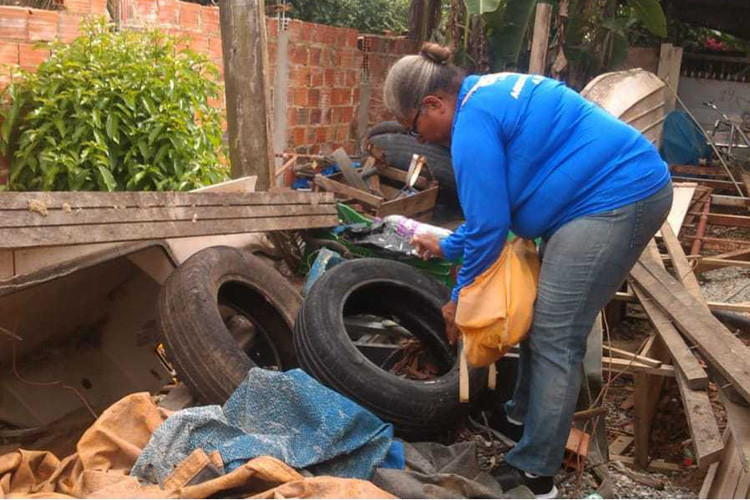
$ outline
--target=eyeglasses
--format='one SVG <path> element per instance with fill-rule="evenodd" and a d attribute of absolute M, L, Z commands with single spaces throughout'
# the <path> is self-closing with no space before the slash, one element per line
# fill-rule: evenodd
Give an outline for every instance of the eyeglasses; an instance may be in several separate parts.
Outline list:
<path fill-rule="evenodd" d="M 421 114 L 422 109 L 421 105 L 417 110 L 409 130 L 409 135 L 416 137 L 420 135 L 417 131 L 417 122 Z"/>

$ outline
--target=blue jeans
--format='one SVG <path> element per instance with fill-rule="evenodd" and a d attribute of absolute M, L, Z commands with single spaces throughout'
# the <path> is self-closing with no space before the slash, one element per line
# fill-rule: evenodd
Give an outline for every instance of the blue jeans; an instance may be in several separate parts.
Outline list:
<path fill-rule="evenodd" d="M 543 476 L 552 476 L 560 469 L 580 387 L 582 360 L 586 351 L 587 338 L 597 314 L 615 294 L 641 253 L 667 217 L 672 203 L 672 187 L 671 182 L 648 198 L 607 212 L 577 218 L 565 224 L 543 242 L 542 263 L 533 321 L 529 336 L 521 344 L 516 384 L 513 397 L 505 406 L 508 417 L 524 423 L 524 436 L 506 456 L 511 465 L 527 472 Z"/>

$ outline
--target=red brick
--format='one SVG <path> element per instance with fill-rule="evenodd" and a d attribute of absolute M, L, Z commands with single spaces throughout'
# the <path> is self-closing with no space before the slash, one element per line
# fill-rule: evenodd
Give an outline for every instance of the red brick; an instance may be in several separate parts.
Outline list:
<path fill-rule="evenodd" d="M 305 139 L 305 143 L 310 144 L 315 143 L 317 139 L 317 132 L 316 128 L 312 127 L 310 127 L 306 129 Z"/>
<path fill-rule="evenodd" d="M 278 24 L 279 24 L 277 20 L 273 18 L 266 18 L 266 29 L 268 38 L 277 38 L 278 34 Z M 218 14 L 218 8 L 217 11 Z M 204 19 L 205 22 L 205 16 Z"/>
<path fill-rule="evenodd" d="M 306 65 L 308 64 L 308 60 L 309 52 L 306 46 L 297 45 L 294 49 L 292 54 L 291 61 L 293 64 Z"/>
<path fill-rule="evenodd" d="M 57 38 L 58 18 L 58 13 L 51 11 L 35 10 L 31 10 L 28 19 L 28 40 L 33 42 L 38 41 L 50 41 Z"/>
<path fill-rule="evenodd" d="M 157 19 L 160 24 L 177 25 L 179 24 L 179 2 L 176 0 L 157 0 Z"/>
<path fill-rule="evenodd" d="M 71 42 L 80 35 L 80 29 L 81 17 L 72 15 L 59 14 L 58 27 L 58 39 L 66 43 L 70 43 Z"/>
<path fill-rule="evenodd" d="M 289 107 L 287 110 L 286 116 L 287 124 L 286 122 L 287 128 L 294 127 L 296 124 L 297 112 L 296 108 Z"/>
<path fill-rule="evenodd" d="M 334 69 L 329 68 L 325 70 L 324 79 L 324 85 L 328 87 L 333 87 L 334 85 L 335 77 L 336 73 Z"/>
<path fill-rule="evenodd" d="M 136 24 L 153 24 L 157 22 L 158 18 L 158 4 L 153 0 L 134 0 L 134 20 Z"/>
<path fill-rule="evenodd" d="M 333 113 L 333 109 L 329 108 L 324 112 L 322 123 L 324 123 L 329 124 L 333 122 L 332 117 Z"/>
<path fill-rule="evenodd" d="M 342 108 L 338 107 L 335 108 L 333 108 L 333 114 L 332 112 L 331 122 L 335 124 L 341 123 L 342 119 Z"/>
<path fill-rule="evenodd" d="M 324 77 L 324 71 L 318 68 L 313 70 L 312 69 L 310 80 L 310 86 L 314 88 L 318 88 L 323 85 Z"/>
<path fill-rule="evenodd" d="M 309 64 L 312 66 L 320 66 L 321 62 L 321 49 L 319 48 L 311 48 L 309 52 Z"/>
<path fill-rule="evenodd" d="M 336 89 L 333 91 L 331 103 L 334 106 L 347 105 L 351 104 L 352 93 L 352 89 Z"/>
<path fill-rule="evenodd" d="M 291 130 L 292 142 L 293 146 L 299 146 L 305 144 L 305 137 L 306 129 L 303 127 L 296 127 Z"/>
<path fill-rule="evenodd" d="M 353 91 L 353 101 L 355 104 L 360 102 L 360 88 L 355 88 Z M 382 95 L 382 92 L 378 92 L 380 93 L 376 93 L 373 95 Z"/>
<path fill-rule="evenodd" d="M 294 89 L 293 94 L 292 104 L 295 106 L 307 106 L 307 89 Z"/>
<path fill-rule="evenodd" d="M 202 31 L 207 34 L 220 36 L 221 31 L 220 28 L 220 24 L 219 7 L 206 6 L 202 8 L 201 18 L 202 26 Z"/>
<path fill-rule="evenodd" d="M 199 4 L 180 2 L 180 24 L 183 28 L 196 30 L 200 29 L 201 7 Z"/>
<path fill-rule="evenodd" d="M 334 77 L 334 86 L 338 88 L 347 86 L 346 85 L 346 71 L 344 70 L 339 70 L 341 71 L 336 71 Z"/>
<path fill-rule="evenodd" d="M 312 111 L 311 109 L 309 120 L 311 125 L 317 125 L 321 123 L 322 119 L 322 110 L 318 109 L 313 109 Z"/>
<path fill-rule="evenodd" d="M 91 12 L 91 0 L 65 0 L 64 4 L 67 14 L 84 14 L 89 15 Z"/>
<path fill-rule="evenodd" d="M 312 89 L 308 91 L 308 101 L 307 105 L 311 107 L 317 107 L 320 105 L 321 95 L 320 90 L 316 89 Z"/>
<path fill-rule="evenodd" d="M 353 119 L 354 115 L 354 107 L 346 107 L 342 108 L 342 122 L 346 123 L 350 123 Z"/>
<path fill-rule="evenodd" d="M 19 43 L 0 41 L 0 65 L 7 64 L 12 64 L 14 65 L 19 63 Z"/>
<path fill-rule="evenodd" d="M 3 7 L 0 17 L 0 39 L 15 39 L 25 41 L 27 40 L 29 9 L 10 7 Z"/>
<path fill-rule="evenodd" d="M 200 54 L 207 55 L 209 54 L 209 38 L 201 34 L 195 33 L 191 33 L 189 46 L 191 50 Z"/>
<path fill-rule="evenodd" d="M 318 127 L 317 129 L 316 136 L 316 140 L 319 144 L 320 143 L 326 142 L 327 138 L 327 131 L 325 127 Z"/>
<path fill-rule="evenodd" d="M 19 44 L 19 64 L 22 69 L 31 70 L 36 70 L 40 64 L 46 60 L 49 56 L 49 50 L 35 48 L 33 44 L 27 44 Z"/>
<path fill-rule="evenodd" d="M 222 39 L 214 37 L 210 37 L 208 41 L 209 41 L 209 55 L 211 59 L 215 62 L 223 60 Z"/>
<path fill-rule="evenodd" d="M 108 19 L 110 19 L 110 16 L 108 8 L 108 0 L 90 0 L 90 11 L 91 15 L 96 16 L 103 16 Z"/>

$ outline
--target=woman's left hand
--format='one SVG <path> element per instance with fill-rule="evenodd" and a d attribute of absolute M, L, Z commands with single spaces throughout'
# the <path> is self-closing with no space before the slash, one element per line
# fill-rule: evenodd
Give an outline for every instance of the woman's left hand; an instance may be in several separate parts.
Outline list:
<path fill-rule="evenodd" d="M 457 304 L 455 301 L 451 301 L 442 306 L 442 314 L 444 319 L 446 330 L 446 338 L 451 346 L 455 345 L 458 339 L 458 328 L 455 322 Z"/>

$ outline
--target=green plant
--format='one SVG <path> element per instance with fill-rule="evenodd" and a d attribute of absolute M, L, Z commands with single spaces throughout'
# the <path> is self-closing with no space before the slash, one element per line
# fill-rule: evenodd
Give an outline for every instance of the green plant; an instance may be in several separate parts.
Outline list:
<path fill-rule="evenodd" d="M 381 33 L 385 31 L 400 33 L 406 29 L 409 7 L 409 0 L 290 0 L 291 9 L 290 16 L 304 21 L 336 26 L 354 28 L 365 33 Z"/>
<path fill-rule="evenodd" d="M 83 35 L 69 45 L 58 43 L 51 45 L 51 56 L 34 73 L 18 72 L 7 90 L 0 136 L 0 153 L 11 158 L 9 187 L 13 190 L 187 190 L 225 180 L 228 175 L 222 143 L 222 113 L 208 104 L 209 99 L 219 97 L 219 71 L 203 56 L 178 48 L 180 41 L 157 31 L 117 31 L 102 20 L 89 22 L 82 27 Z"/>

